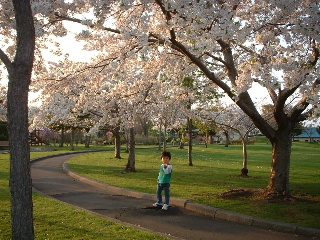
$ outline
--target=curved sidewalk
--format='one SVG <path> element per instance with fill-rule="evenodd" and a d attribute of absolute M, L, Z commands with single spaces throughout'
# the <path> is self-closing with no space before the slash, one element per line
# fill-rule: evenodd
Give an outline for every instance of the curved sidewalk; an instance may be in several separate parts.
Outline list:
<path fill-rule="evenodd" d="M 76 153 L 71 155 L 63 155 L 44 158 L 32 162 L 32 175 L 34 188 L 43 193 L 49 196 L 98 214 L 107 218 L 114 219 L 123 223 L 127 223 L 137 228 L 147 229 L 169 238 L 180 239 L 219 239 L 223 240 L 234 239 L 252 239 L 257 238 L 275 240 L 280 239 L 284 240 L 295 239 L 300 240 L 320 238 L 320 229 L 309 228 L 278 222 L 271 221 L 230 212 L 206 206 L 182 199 L 171 197 L 171 207 L 168 211 L 164 211 L 151 207 L 156 199 L 156 195 L 150 194 L 142 193 L 104 184 L 82 176 L 70 170 L 67 163 L 68 159 L 87 153 Z"/>

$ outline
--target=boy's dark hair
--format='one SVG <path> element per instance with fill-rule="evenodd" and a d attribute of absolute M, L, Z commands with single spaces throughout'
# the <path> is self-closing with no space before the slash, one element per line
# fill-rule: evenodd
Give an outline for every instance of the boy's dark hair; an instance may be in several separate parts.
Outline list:
<path fill-rule="evenodd" d="M 171 159 L 171 153 L 167 151 L 163 151 L 161 157 L 162 158 L 166 156 L 167 157 L 170 159 Z"/>

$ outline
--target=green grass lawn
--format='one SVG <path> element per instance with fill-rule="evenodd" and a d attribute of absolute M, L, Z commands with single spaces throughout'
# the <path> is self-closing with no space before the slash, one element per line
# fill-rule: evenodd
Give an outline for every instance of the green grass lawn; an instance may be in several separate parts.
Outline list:
<path fill-rule="evenodd" d="M 222 198 L 221 194 L 233 189 L 252 188 L 265 188 L 269 182 L 271 166 L 271 145 L 264 141 L 248 146 L 248 159 L 249 178 L 243 178 L 239 177 L 242 166 L 242 145 L 232 145 L 227 148 L 222 145 L 210 145 L 208 149 L 203 146 L 194 146 L 193 162 L 194 166 L 188 166 L 188 156 L 187 149 L 169 148 L 173 157 L 171 162 L 175 168 L 172 183 L 172 197 L 187 199 L 210 206 L 253 216 L 315 228 L 320 228 L 319 216 L 320 212 L 320 145 L 307 143 L 293 143 L 291 167 L 291 192 L 294 197 L 292 201 L 284 203 L 270 203 L 265 200 L 245 197 L 233 199 Z M 88 156 L 83 156 L 72 159 L 69 163 L 70 168 L 74 171 L 93 179 L 112 185 L 148 193 L 155 193 L 158 170 L 161 163 L 160 158 L 161 151 L 154 149 L 138 148 L 136 152 L 136 173 L 123 173 L 127 160 L 128 154 L 122 153 L 123 159 L 114 159 L 114 152 L 107 152 L 93 153 Z"/>
<path fill-rule="evenodd" d="M 45 197 L 35 192 L 33 196 L 34 208 L 34 222 L 36 239 L 42 240 L 46 239 L 59 240 L 71 239 L 76 240 L 89 240 L 93 239 L 97 240 L 116 239 L 120 240 L 125 239 L 134 239 L 138 240 L 153 239 L 159 240 L 164 238 L 147 232 L 139 231 L 133 228 L 121 225 L 76 209 L 57 201 Z M 9 154 L 0 154 L 0 240 L 7 240 L 12 239 L 11 232 L 10 198 L 9 179 Z M 51 152 L 39 152 L 31 153 L 31 158 L 37 158 L 60 153 L 70 152 L 67 147 L 62 150 Z M 83 147 L 76 147 L 75 151 L 88 150 Z M 104 149 L 107 147 L 94 147 L 89 150 L 94 150 Z"/>
<path fill-rule="evenodd" d="M 248 188 L 265 188 L 269 182 L 271 161 L 271 146 L 265 141 L 260 141 L 248 147 L 249 155 L 249 178 L 242 178 L 238 176 L 242 167 L 242 146 L 236 145 L 226 148 L 222 145 L 210 145 L 208 149 L 203 146 L 194 146 L 193 167 L 188 166 L 188 156 L 187 149 L 169 148 L 172 153 L 172 163 L 174 167 L 174 172 L 172 184 L 172 197 L 188 199 L 210 206 L 259 217 L 301 225 L 309 227 L 320 228 L 319 218 L 320 210 L 320 145 L 307 143 L 293 143 L 291 170 L 291 191 L 297 200 L 286 204 L 282 203 L 269 203 L 248 198 L 232 199 L 220 198 L 220 194 L 233 189 Z M 34 211 L 36 239 L 158 239 L 164 239 L 152 234 L 140 231 L 105 220 L 34 193 Z M 69 163 L 73 170 L 93 179 L 113 185 L 148 193 L 155 193 L 156 181 L 160 164 L 160 151 L 155 148 L 139 148 L 137 150 L 136 164 L 137 172 L 124 174 L 123 171 L 127 162 L 127 153 L 122 153 L 123 159 L 114 159 L 114 151 L 93 153 L 72 159 Z M 0 240 L 11 239 L 10 212 L 9 164 L 9 154 L 0 154 Z M 62 153 L 71 152 L 68 147 L 61 148 L 57 147 L 58 151 L 50 152 L 31 152 L 31 159 Z M 112 146 L 98 146 L 88 149 L 81 146 L 76 146 L 75 151 L 112 149 Z"/>

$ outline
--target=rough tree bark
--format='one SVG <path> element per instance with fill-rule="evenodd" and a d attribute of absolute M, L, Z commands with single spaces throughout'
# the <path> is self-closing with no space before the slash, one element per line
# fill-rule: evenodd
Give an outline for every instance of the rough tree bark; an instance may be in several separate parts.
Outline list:
<path fill-rule="evenodd" d="M 129 145 L 129 153 L 128 162 L 125 171 L 128 172 L 136 172 L 135 165 L 135 133 L 134 128 L 130 128 Z"/>
<path fill-rule="evenodd" d="M 192 137 L 192 125 L 193 127 L 192 119 L 188 117 L 187 119 L 188 127 L 189 139 L 188 150 L 188 154 L 189 166 L 193 166 L 192 153 L 192 149 L 193 151 L 192 146 L 193 146 Z"/>
<path fill-rule="evenodd" d="M 224 132 L 226 138 L 225 147 L 229 147 L 229 146 L 231 142 L 230 141 L 229 132 L 230 131 L 226 130 Z"/>
<path fill-rule="evenodd" d="M 241 176 L 246 177 L 248 176 L 248 171 L 249 173 L 248 166 L 248 156 L 247 149 L 248 137 L 246 134 L 245 136 L 240 139 L 242 139 L 243 149 L 243 168 L 241 170 Z"/>
<path fill-rule="evenodd" d="M 179 143 L 179 149 L 184 149 L 184 143 L 182 139 L 183 139 L 183 134 L 181 133 L 179 133 L 180 142 Z"/>
<path fill-rule="evenodd" d="M 166 151 L 166 147 L 167 145 L 166 141 L 167 133 L 167 125 L 164 126 L 163 139 L 163 151 Z"/>
<path fill-rule="evenodd" d="M 87 134 L 86 133 L 85 140 L 85 146 L 86 148 L 90 148 L 91 137 L 92 136 L 88 134 L 90 130 L 90 128 L 86 128 L 85 130 Z"/>
<path fill-rule="evenodd" d="M 118 125 L 114 130 L 115 142 L 115 158 L 121 159 L 121 143 L 120 128 Z"/>
<path fill-rule="evenodd" d="M 267 193 L 274 195 L 286 196 L 290 196 L 290 162 L 292 142 L 291 135 L 284 129 L 278 129 L 275 139 L 272 140 L 273 152 L 272 167 L 270 180 L 267 189 Z"/>
<path fill-rule="evenodd" d="M 71 129 L 71 136 L 70 143 L 71 151 L 74 151 L 75 150 L 74 146 L 75 136 L 75 129 L 77 128 L 73 127 Z"/>
<path fill-rule="evenodd" d="M 30 155 L 28 123 L 28 95 L 33 63 L 35 43 L 35 34 L 33 18 L 29 0 L 12 0 L 15 12 L 16 26 L 17 35 L 16 40 L 16 54 L 12 63 L 4 52 L 0 51 L 0 58 L 5 64 L 8 71 L 9 77 L 8 91 L 7 95 L 8 101 L 8 124 L 10 155 L 10 180 L 12 220 L 12 239 L 23 239 L 30 240 L 34 239 L 33 213 L 32 192 L 32 187 L 30 169 Z"/>
<path fill-rule="evenodd" d="M 270 141 L 272 145 L 273 149 L 272 158 L 272 164 L 270 180 L 265 192 L 268 195 L 283 197 L 290 195 L 290 181 L 289 177 L 290 171 L 291 147 L 292 143 L 291 134 L 293 129 L 295 125 L 298 121 L 298 115 L 292 113 L 291 116 L 284 113 L 284 109 L 278 106 L 285 102 L 284 98 L 279 97 L 278 103 L 275 104 L 276 106 L 274 113 L 275 118 L 278 124 L 278 129 L 273 128 L 257 113 L 255 108 L 247 109 L 252 103 L 250 98 L 247 93 L 244 93 L 242 99 L 236 104 L 245 111 L 254 123 L 261 131 Z"/>
<path fill-rule="evenodd" d="M 65 128 L 66 127 L 62 126 L 61 131 L 61 136 L 60 143 L 59 147 L 63 147 L 64 146 L 65 136 Z"/>

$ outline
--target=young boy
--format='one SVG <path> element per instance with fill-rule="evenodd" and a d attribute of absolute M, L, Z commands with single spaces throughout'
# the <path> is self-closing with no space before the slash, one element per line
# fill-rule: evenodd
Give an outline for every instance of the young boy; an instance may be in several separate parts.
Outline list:
<path fill-rule="evenodd" d="M 162 206 L 162 191 L 166 192 L 165 193 L 165 203 L 162 208 L 164 210 L 168 210 L 169 205 L 170 201 L 170 184 L 172 176 L 172 171 L 173 167 L 170 163 L 171 157 L 171 153 L 166 151 L 164 151 L 161 156 L 161 159 L 163 163 L 160 168 L 159 176 L 158 177 L 157 197 L 158 201 L 152 206 L 159 207 L 157 206 Z"/>

